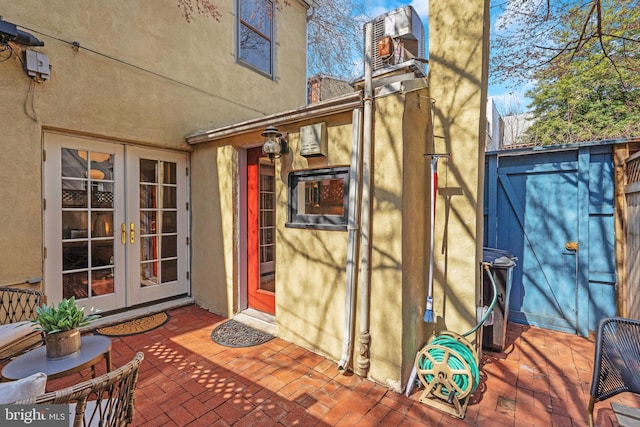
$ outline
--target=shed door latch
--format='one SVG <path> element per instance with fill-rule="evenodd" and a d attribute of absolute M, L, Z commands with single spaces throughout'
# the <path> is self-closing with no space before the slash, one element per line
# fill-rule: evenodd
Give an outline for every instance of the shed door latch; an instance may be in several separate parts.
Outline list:
<path fill-rule="evenodd" d="M 571 251 L 578 251 L 579 245 L 580 244 L 576 241 L 577 242 L 566 242 L 565 245 L 565 249 Z"/>

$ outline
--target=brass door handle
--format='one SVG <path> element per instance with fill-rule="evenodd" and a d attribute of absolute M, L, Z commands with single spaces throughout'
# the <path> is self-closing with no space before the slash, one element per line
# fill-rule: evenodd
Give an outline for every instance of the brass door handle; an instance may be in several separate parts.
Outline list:
<path fill-rule="evenodd" d="M 121 242 L 124 246 L 126 243 L 126 225 L 127 224 L 123 223 L 121 225 Z"/>
<path fill-rule="evenodd" d="M 130 243 L 133 244 L 134 244 L 135 238 L 135 227 L 134 222 L 131 222 L 130 225 Z"/>
<path fill-rule="evenodd" d="M 578 251 L 579 247 L 579 243 L 576 241 L 574 242 L 566 242 L 565 245 L 565 249 L 571 251 Z"/>

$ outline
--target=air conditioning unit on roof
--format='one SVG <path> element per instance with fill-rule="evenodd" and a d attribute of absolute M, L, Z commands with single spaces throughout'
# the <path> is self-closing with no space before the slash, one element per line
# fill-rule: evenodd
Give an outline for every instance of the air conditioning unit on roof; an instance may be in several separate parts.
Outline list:
<path fill-rule="evenodd" d="M 414 59 L 424 74 L 426 58 L 425 49 L 426 41 L 424 28 L 420 18 L 412 6 L 404 6 L 379 16 L 372 20 L 373 27 L 372 36 L 373 55 L 372 61 L 373 72 Z"/>

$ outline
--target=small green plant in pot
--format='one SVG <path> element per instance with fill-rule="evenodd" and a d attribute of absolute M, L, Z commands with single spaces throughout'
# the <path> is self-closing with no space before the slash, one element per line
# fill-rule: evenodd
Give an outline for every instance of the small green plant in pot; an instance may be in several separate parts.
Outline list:
<path fill-rule="evenodd" d="M 76 352 L 80 349 L 80 333 L 78 328 L 88 325 L 99 316 L 94 313 L 86 315 L 84 307 L 80 307 L 76 304 L 75 297 L 60 300 L 57 307 L 54 305 L 37 307 L 37 317 L 30 321 L 36 326 L 38 330 L 45 332 L 46 354 L 48 358 L 58 358 L 67 356 Z"/>

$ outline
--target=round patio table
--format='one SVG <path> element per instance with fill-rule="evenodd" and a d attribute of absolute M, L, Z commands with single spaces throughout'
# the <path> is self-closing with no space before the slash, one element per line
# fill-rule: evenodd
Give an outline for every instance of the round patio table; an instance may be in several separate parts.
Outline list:
<path fill-rule="evenodd" d="M 81 346 L 79 351 L 68 356 L 52 359 L 46 358 L 46 346 L 32 350 L 16 358 L 6 365 L 1 373 L 4 380 L 15 380 L 24 378 L 39 372 L 47 373 L 47 379 L 51 380 L 82 371 L 87 368 L 91 368 L 93 377 L 96 377 L 96 366 L 101 360 L 105 360 L 107 371 L 111 371 L 111 339 L 104 336 L 87 335 L 81 337 Z"/>

